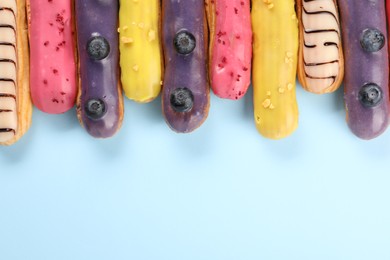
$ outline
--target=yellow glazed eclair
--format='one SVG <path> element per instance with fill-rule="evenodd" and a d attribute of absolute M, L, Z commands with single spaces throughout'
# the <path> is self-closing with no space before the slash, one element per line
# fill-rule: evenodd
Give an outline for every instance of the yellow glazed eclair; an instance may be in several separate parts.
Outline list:
<path fill-rule="evenodd" d="M 156 98 L 160 93 L 162 82 L 162 60 L 160 36 L 160 0 L 141 0 L 137 1 L 121 0 L 120 3 L 119 20 L 120 46 L 120 56 L 121 78 L 122 84 L 125 94 L 128 98 L 138 102 L 148 102 Z"/>
<path fill-rule="evenodd" d="M 298 109 L 295 88 L 297 65 L 298 41 L 298 22 L 295 11 L 295 0 L 252 0 L 252 23 L 254 38 L 253 54 L 254 58 L 252 75 L 254 91 L 254 116 L 257 129 L 264 136 L 271 139 L 280 139 L 288 136 L 297 128 L 298 122 Z"/>
<path fill-rule="evenodd" d="M 14 143 L 27 131 L 31 124 L 32 104 L 30 97 L 29 82 L 29 57 L 26 10 L 26 4 L 25 0 L 1 0 L 0 3 L 0 145 L 10 145 Z"/>

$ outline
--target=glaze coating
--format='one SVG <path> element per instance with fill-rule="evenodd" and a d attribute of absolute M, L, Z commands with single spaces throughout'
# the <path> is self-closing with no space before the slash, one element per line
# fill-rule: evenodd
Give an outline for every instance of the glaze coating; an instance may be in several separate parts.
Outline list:
<path fill-rule="evenodd" d="M 78 43 L 79 64 L 80 76 L 80 96 L 78 102 L 78 111 L 82 124 L 88 132 L 94 137 L 103 138 L 111 137 L 117 131 L 120 126 L 123 112 L 121 91 L 119 87 L 119 54 L 117 26 L 118 24 L 118 0 L 84 0 L 82 1 L 76 1 L 76 23 Z"/>
<path fill-rule="evenodd" d="M 182 133 L 191 132 L 201 125 L 208 115 L 209 99 L 209 87 L 207 77 L 207 33 L 204 1 L 194 0 L 183 1 L 177 0 L 162 0 L 163 17 L 162 26 L 163 46 L 165 61 L 165 74 L 162 97 L 163 113 L 168 124 L 174 131 Z M 193 104 L 191 110 L 184 112 L 179 112 L 173 108 L 171 97 L 178 88 L 187 88 L 191 93 L 193 97 Z M 176 35 L 182 31 L 186 31 L 192 34 L 196 41 L 196 48 L 189 54 L 185 55 L 178 53 L 174 46 L 174 42 Z M 190 101 L 187 99 L 177 101 L 185 103 Z"/>

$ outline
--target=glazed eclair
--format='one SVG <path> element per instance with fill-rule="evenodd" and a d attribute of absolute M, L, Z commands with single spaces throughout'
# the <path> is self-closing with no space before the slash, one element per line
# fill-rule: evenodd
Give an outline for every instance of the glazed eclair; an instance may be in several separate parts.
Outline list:
<path fill-rule="evenodd" d="M 207 74 L 207 26 L 204 1 L 194 0 L 183 1 L 173 0 L 162 0 L 162 30 L 163 46 L 165 62 L 165 73 L 162 97 L 163 112 L 168 125 L 175 131 L 181 133 L 187 133 L 192 131 L 199 127 L 207 117 L 209 105 L 209 88 Z"/>
<path fill-rule="evenodd" d="M 31 123 L 32 107 L 29 88 L 29 59 L 26 10 L 26 4 L 24 0 L 1 0 L 0 5 L 0 145 L 10 145 L 18 141 L 23 134 L 27 131 Z"/>
<path fill-rule="evenodd" d="M 300 38 L 298 68 L 298 75 L 301 85 L 307 90 L 314 93 L 320 94 L 332 92 L 338 89 L 342 82 L 344 74 L 344 63 L 343 50 L 341 42 L 340 21 L 338 12 L 338 8 L 336 0 L 318 0 L 314 1 L 306 0 L 298 0 L 297 5 L 298 16 L 300 24 Z"/>
<path fill-rule="evenodd" d="M 73 0 L 50 1 L 44 0 L 27 0 L 28 21 L 29 29 L 30 51 L 30 81 L 31 95 L 33 103 L 37 108 L 44 112 L 52 114 L 57 114 L 66 112 L 74 106 L 77 92 L 76 75 L 75 46 L 73 14 Z"/>
<path fill-rule="evenodd" d="M 264 136 L 271 139 L 280 139 L 288 136 L 296 130 L 298 123 L 298 108 L 295 89 L 296 83 L 297 60 L 298 48 L 298 22 L 295 11 L 295 0 L 252 0 L 252 22 L 254 38 L 253 55 L 254 56 L 252 73 L 254 92 L 254 116 L 257 129 Z"/>
<path fill-rule="evenodd" d="M 125 94 L 128 98 L 141 103 L 149 102 L 156 98 L 160 93 L 162 82 L 163 66 L 160 33 L 160 0 L 143 0 L 137 1 L 121 0 L 119 13 L 120 51 L 121 78 L 122 84 Z"/>
<path fill-rule="evenodd" d="M 346 63 L 345 70 L 345 79 L 344 83 L 345 89 L 344 97 L 348 124 L 353 133 L 360 138 L 365 139 L 371 139 L 376 137 L 383 133 L 387 128 L 389 123 L 389 60 L 387 38 L 387 31 L 385 2 L 382 0 L 358 1 L 352 0 L 339 1 L 345 58 Z"/>
<path fill-rule="evenodd" d="M 206 0 L 206 5 L 210 35 L 210 51 L 209 70 L 211 86 L 214 94 L 222 98 L 237 100 L 244 96 L 250 84 L 251 78 L 252 42 L 252 32 L 250 10 L 250 0 Z"/>
<path fill-rule="evenodd" d="M 122 92 L 119 81 L 119 48 L 117 28 L 118 26 L 118 15 L 119 5 L 118 0 L 107 0 L 103 1 L 89 0 L 76 1 L 76 25 L 78 49 L 79 73 L 79 94 L 77 104 L 77 111 L 79 119 L 81 123 L 90 135 L 99 138 L 107 138 L 113 136 L 117 131 L 121 125 L 123 117 L 123 103 Z"/>

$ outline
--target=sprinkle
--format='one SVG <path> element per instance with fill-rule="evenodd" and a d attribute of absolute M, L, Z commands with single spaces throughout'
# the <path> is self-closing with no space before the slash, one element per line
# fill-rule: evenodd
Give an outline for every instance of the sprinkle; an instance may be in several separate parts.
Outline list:
<path fill-rule="evenodd" d="M 271 104 L 271 100 L 269 99 L 265 99 L 262 104 L 264 108 L 268 108 Z"/>
<path fill-rule="evenodd" d="M 128 43 L 132 43 L 133 41 L 133 39 L 129 37 L 121 37 L 121 41 L 126 44 Z"/>
<path fill-rule="evenodd" d="M 272 0 L 263 0 L 263 1 L 267 6 L 268 9 L 272 9 L 274 7 L 274 3 L 273 5 Z"/>
<path fill-rule="evenodd" d="M 154 30 L 150 30 L 148 34 L 148 41 L 150 42 L 156 39 L 156 32 Z"/>

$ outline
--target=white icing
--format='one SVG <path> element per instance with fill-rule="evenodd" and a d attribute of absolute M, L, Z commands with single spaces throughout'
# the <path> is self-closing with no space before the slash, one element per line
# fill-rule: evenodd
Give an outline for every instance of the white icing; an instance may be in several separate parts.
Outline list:
<path fill-rule="evenodd" d="M 0 142 L 6 142 L 13 138 L 17 130 L 17 126 L 18 122 L 17 117 L 17 74 L 16 31 L 17 27 L 16 23 L 17 7 L 15 0 L 1 0 L 0 5 L 0 25 L 3 25 L 0 28 Z"/>
<path fill-rule="evenodd" d="M 2 0 L 0 6 L 0 8 L 12 8 L 10 9 L 14 10 L 14 11 L 16 15 L 17 9 L 17 5 L 15 0 Z"/>
<path fill-rule="evenodd" d="M 340 32 L 339 19 L 334 0 L 319 0 L 308 2 L 303 1 L 302 15 L 302 19 L 304 34 L 304 44 L 311 46 L 317 45 L 313 48 L 303 47 L 303 55 L 305 64 L 312 64 L 313 66 L 305 66 L 306 78 L 307 86 L 312 90 L 320 92 L 331 86 L 339 74 L 340 65 L 339 64 L 340 59 L 339 52 L 339 48 L 341 48 L 340 39 Z M 310 33 L 310 32 L 319 30 L 328 30 L 324 32 Z M 307 14 L 311 12 L 326 12 L 328 13 Z M 324 43 L 332 43 L 332 45 L 325 46 Z"/>

